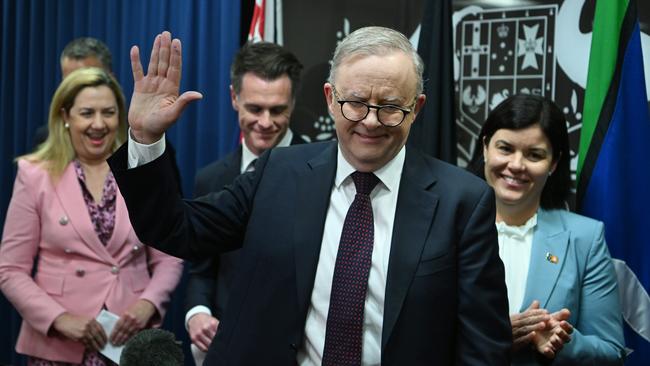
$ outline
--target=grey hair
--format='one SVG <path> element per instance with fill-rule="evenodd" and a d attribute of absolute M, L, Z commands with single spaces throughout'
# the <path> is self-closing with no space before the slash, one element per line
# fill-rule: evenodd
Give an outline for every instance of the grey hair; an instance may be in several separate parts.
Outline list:
<path fill-rule="evenodd" d="M 93 57 L 100 61 L 104 69 L 110 72 L 112 69 L 112 55 L 106 44 L 98 39 L 90 37 L 83 37 L 72 40 L 68 43 L 63 50 L 60 57 L 60 62 L 63 63 L 64 59 L 67 58 L 74 60 L 80 60 Z"/>
<path fill-rule="evenodd" d="M 408 39 L 401 33 L 392 29 L 378 26 L 369 26 L 354 31 L 341 41 L 336 48 L 331 64 L 328 82 L 333 84 L 336 74 L 337 69 L 345 59 L 355 55 L 384 55 L 396 51 L 401 51 L 411 56 L 417 79 L 417 94 L 422 94 L 424 86 L 423 77 L 424 65 L 421 58 Z"/>

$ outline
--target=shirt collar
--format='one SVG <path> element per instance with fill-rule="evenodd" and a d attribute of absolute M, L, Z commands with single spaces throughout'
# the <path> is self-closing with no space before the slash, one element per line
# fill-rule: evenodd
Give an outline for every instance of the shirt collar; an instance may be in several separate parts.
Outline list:
<path fill-rule="evenodd" d="M 244 139 L 242 142 L 242 156 L 240 169 L 240 173 L 244 173 L 252 162 L 260 156 L 255 155 L 247 146 Z M 286 133 L 280 141 L 275 147 L 285 147 L 290 145 L 293 138 L 293 134 L 291 130 L 287 129 Z"/>
<path fill-rule="evenodd" d="M 519 226 L 512 226 L 507 224 L 503 221 L 496 223 L 496 227 L 499 234 L 504 234 L 515 237 L 522 237 L 522 238 L 532 230 L 534 229 L 537 223 L 537 212 L 523 225 Z"/>
<path fill-rule="evenodd" d="M 397 155 L 381 168 L 373 172 L 390 192 L 396 191 L 398 187 L 404 164 L 406 147 L 404 145 L 400 150 Z M 339 146 L 338 145 L 337 160 L 337 168 L 335 180 L 335 187 L 339 188 L 342 183 L 356 170 L 344 157 Z"/>

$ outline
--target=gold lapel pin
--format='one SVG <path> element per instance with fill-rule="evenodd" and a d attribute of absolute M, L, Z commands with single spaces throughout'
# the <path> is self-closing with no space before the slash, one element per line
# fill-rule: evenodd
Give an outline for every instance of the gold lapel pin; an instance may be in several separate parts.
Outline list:
<path fill-rule="evenodd" d="M 551 263 L 556 264 L 560 261 L 559 260 L 557 256 L 552 254 L 549 252 L 547 252 L 546 255 L 546 260 L 550 262 Z"/>
<path fill-rule="evenodd" d="M 59 221 L 59 224 L 62 225 L 67 225 L 69 221 L 68 217 L 66 216 L 62 216 Z"/>

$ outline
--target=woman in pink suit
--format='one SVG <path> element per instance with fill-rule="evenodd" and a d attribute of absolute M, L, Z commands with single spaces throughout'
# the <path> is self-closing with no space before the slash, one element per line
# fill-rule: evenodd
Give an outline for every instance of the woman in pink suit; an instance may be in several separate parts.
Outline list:
<path fill-rule="evenodd" d="M 28 365 L 60 365 L 64 364 L 113 365 L 97 352 L 109 342 L 119 346 L 140 329 L 159 325 L 172 292 L 181 277 L 182 264 L 179 260 L 143 245 L 139 242 L 130 224 L 126 207 L 105 159 L 126 139 L 126 109 L 122 91 L 114 78 L 99 68 L 85 68 L 74 72 L 64 79 L 54 95 L 49 112 L 49 137 L 35 152 L 18 158 L 18 171 L 0 248 L 0 288 L 22 316 L 23 321 L 16 347 L 17 352 L 28 356 Z M 106 334 L 95 318 L 103 308 L 120 317 L 111 334 Z"/>

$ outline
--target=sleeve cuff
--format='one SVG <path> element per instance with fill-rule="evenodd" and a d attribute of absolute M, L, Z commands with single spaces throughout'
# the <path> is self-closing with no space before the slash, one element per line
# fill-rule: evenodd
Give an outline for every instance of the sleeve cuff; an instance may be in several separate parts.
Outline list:
<path fill-rule="evenodd" d="M 207 307 L 203 305 L 197 305 L 192 308 L 186 313 L 185 320 L 185 327 L 188 332 L 189 330 L 189 324 L 188 324 L 191 317 L 199 313 L 206 313 L 211 316 L 212 316 L 211 310 Z"/>
<path fill-rule="evenodd" d="M 128 136 L 128 168 L 131 169 L 148 163 L 158 158 L 164 153 L 166 144 L 164 135 L 159 141 L 149 145 L 138 143 L 132 136 L 131 130 L 129 127 Z"/>

